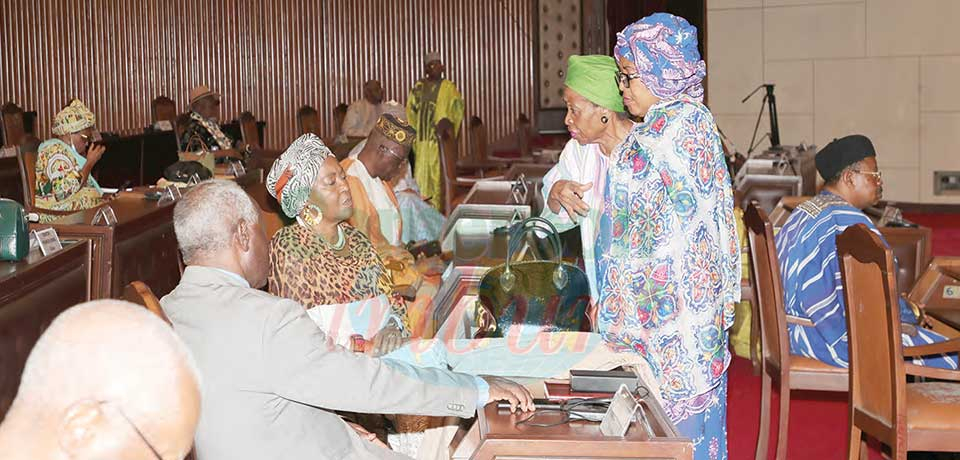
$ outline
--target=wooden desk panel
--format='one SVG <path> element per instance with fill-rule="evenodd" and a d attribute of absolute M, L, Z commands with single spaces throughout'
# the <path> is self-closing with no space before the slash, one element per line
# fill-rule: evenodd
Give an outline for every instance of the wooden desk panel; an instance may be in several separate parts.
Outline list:
<path fill-rule="evenodd" d="M 496 404 L 490 404 L 478 412 L 477 422 L 480 430 L 480 444 L 470 460 L 520 459 L 539 458 L 573 460 L 612 459 L 693 459 L 693 445 L 689 439 L 680 437 L 657 405 L 650 407 L 643 404 L 655 436 L 651 438 L 634 422 L 623 437 L 604 437 L 599 430 L 599 423 L 576 421 L 551 427 L 517 426 L 516 422 L 527 415 L 513 414 L 504 409 L 498 409 Z M 548 416 L 539 419 L 544 423 L 550 423 Z"/>
<path fill-rule="evenodd" d="M 90 300 L 90 241 L 85 240 L 66 244 L 64 249 L 45 258 L 37 251 L 32 251 L 28 258 L 18 263 L 0 262 L 0 420 L 4 416 L 17 392 L 24 364 L 37 339 L 58 314 L 72 306 Z"/>
<path fill-rule="evenodd" d="M 178 249 L 172 219 L 174 205 L 170 204 L 160 205 L 155 201 L 144 200 L 142 192 L 129 192 L 108 203 L 114 210 L 119 222 L 114 227 L 90 225 L 97 209 L 86 210 L 62 217 L 50 224 L 62 238 L 90 238 L 93 243 L 92 264 L 93 268 L 93 298 L 122 298 L 122 292 L 126 284 L 135 280 L 144 281 L 159 298 L 170 292 L 179 281 Z"/>

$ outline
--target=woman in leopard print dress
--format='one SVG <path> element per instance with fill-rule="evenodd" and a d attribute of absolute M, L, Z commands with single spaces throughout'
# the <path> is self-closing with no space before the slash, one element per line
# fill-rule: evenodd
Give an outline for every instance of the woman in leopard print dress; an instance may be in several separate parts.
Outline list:
<path fill-rule="evenodd" d="M 287 216 L 296 218 L 296 223 L 281 229 L 271 240 L 269 287 L 271 294 L 297 301 L 309 310 L 314 307 L 347 304 L 383 297 L 388 300 L 392 314 L 387 325 L 372 338 L 377 354 L 388 352 L 401 344 L 407 326 L 404 300 L 393 291 L 393 284 L 390 274 L 366 236 L 346 222 L 353 211 L 353 203 L 344 172 L 334 157 L 318 137 L 306 133 L 296 140 L 273 165 L 267 179 L 267 190 L 276 198 Z"/>

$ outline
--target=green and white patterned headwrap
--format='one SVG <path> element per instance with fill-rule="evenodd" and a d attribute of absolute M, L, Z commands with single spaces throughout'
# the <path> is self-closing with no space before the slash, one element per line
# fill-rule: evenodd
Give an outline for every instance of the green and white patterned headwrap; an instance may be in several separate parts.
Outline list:
<path fill-rule="evenodd" d="M 317 135 L 308 133 L 297 138 L 273 164 L 266 180 L 266 186 L 269 193 L 278 200 L 284 213 L 291 218 L 297 217 L 306 205 L 313 183 L 319 174 L 323 161 L 332 153 Z"/>

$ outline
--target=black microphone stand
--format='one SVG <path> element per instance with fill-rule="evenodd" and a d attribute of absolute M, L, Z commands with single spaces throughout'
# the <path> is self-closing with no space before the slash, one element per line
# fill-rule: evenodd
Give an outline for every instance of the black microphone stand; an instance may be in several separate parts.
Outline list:
<path fill-rule="evenodd" d="M 766 90 L 757 119 L 749 148 L 747 154 L 747 159 L 764 138 L 769 136 L 771 143 L 771 149 L 778 149 L 780 146 L 780 135 L 777 117 L 776 102 L 774 91 L 775 84 L 762 84 L 745 97 L 741 102 L 744 103 L 748 100 L 762 88 Z M 756 138 L 757 133 L 762 116 L 764 107 L 768 108 L 770 123 L 770 131 L 758 140 Z"/>

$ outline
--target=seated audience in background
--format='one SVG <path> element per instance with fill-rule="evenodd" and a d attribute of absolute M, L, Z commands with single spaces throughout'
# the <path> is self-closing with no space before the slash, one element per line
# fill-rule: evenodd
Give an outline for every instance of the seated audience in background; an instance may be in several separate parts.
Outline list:
<path fill-rule="evenodd" d="M 330 151 L 319 138 L 306 133 L 296 140 L 275 162 L 268 175 L 267 186 L 269 193 L 277 199 L 285 215 L 296 219 L 296 223 L 283 228 L 273 236 L 270 248 L 271 271 L 268 279 L 269 291 L 274 295 L 296 301 L 310 312 L 310 316 L 329 335 L 334 335 L 330 317 L 323 314 L 333 310 L 332 305 L 349 304 L 370 299 L 381 299 L 383 304 L 389 304 L 392 315 L 383 314 L 372 338 L 379 354 L 396 348 L 404 330 L 409 330 L 404 324 L 407 319 L 404 300 L 394 292 L 390 274 L 365 235 L 346 221 L 353 213 L 353 202 L 345 173 Z M 349 336 L 340 335 L 334 338 L 341 345 L 349 344 Z M 357 309 L 365 307 L 357 303 Z"/>
<path fill-rule="evenodd" d="M 592 297 L 596 303 L 599 298 L 596 285 L 596 263 L 594 257 L 594 245 L 596 241 L 599 217 L 603 210 L 603 191 L 606 180 L 608 158 L 634 126 L 625 110 L 616 78 L 618 68 L 614 59 L 608 55 L 570 56 L 565 80 L 564 97 L 567 109 L 564 121 L 571 135 L 560 156 L 559 161 L 543 178 L 543 195 L 546 205 L 541 215 L 554 223 L 562 231 L 574 225 L 580 225 L 585 270 L 588 276 Z"/>
<path fill-rule="evenodd" d="M 341 132 L 348 140 L 354 141 L 366 138 L 374 127 L 379 116 L 383 113 L 384 99 L 384 91 L 379 80 L 369 80 L 363 84 L 363 97 L 353 102 L 349 106 L 343 123 Z M 347 139 L 341 139 L 344 143 Z"/>
<path fill-rule="evenodd" d="M 230 158 L 241 160 L 254 154 L 254 147 L 239 140 L 234 140 L 222 130 L 219 123 L 220 115 L 220 94 L 203 85 L 191 89 L 190 97 L 190 106 L 189 121 L 180 138 L 180 144 L 179 148 L 181 152 L 199 152 L 204 150 L 213 152 L 218 162 Z"/>
<path fill-rule="evenodd" d="M 412 242 L 434 241 L 439 239 L 445 219 L 443 215 L 427 202 L 421 194 L 419 186 L 413 176 L 408 156 L 398 167 L 387 181 L 396 196 L 401 216 L 402 231 L 400 240 L 407 243 Z M 383 113 L 395 116 L 398 120 L 406 121 L 406 113 L 404 107 L 395 101 L 388 101 L 384 106 Z M 365 138 L 350 150 L 348 157 L 355 159 L 366 146 L 367 141 Z"/>
<path fill-rule="evenodd" d="M 816 167 L 826 183 L 819 194 L 796 208 L 776 236 L 776 244 L 784 290 L 786 314 L 812 320 L 814 327 L 788 324 L 788 333 L 792 353 L 819 360 L 831 365 L 845 368 L 849 366 L 849 354 L 842 282 L 835 238 L 851 225 L 864 224 L 883 238 L 871 220 L 861 210 L 877 204 L 882 197 L 883 182 L 878 168 L 874 146 L 866 136 L 850 135 L 833 141 L 816 154 Z M 905 346 L 927 344 L 945 340 L 941 335 L 918 326 L 917 314 L 900 298 L 901 321 L 914 327 L 905 327 L 902 339 Z M 914 357 L 914 363 L 950 369 L 957 369 L 957 354 Z"/>
<path fill-rule="evenodd" d="M 461 95 L 455 84 L 449 80 L 443 78 L 445 67 L 438 53 L 427 53 L 424 63 L 425 78 L 418 80 L 409 93 L 407 101 L 407 119 L 416 132 L 416 140 L 413 147 L 416 156 L 414 174 L 423 194 L 434 207 L 449 214 L 453 210 L 443 210 L 443 200 L 441 182 L 441 167 L 437 134 L 440 130 L 449 130 L 450 137 L 457 138 L 464 115 L 464 103 Z"/>
<path fill-rule="evenodd" d="M 489 377 L 480 378 L 438 369 L 425 369 L 355 353 L 330 343 L 324 333 L 310 320 L 301 304 L 257 290 L 266 284 L 270 269 L 268 242 L 257 205 L 235 182 L 212 180 L 201 183 L 183 197 L 174 210 L 174 230 L 187 267 L 178 286 L 160 301 L 174 328 L 192 351 L 204 376 L 202 417 L 196 436 L 197 458 L 226 459 L 286 459 L 397 458 L 403 457 L 361 437 L 332 411 L 338 410 L 373 413 L 400 413 L 446 416 L 472 417 L 479 406 L 494 400 L 508 400 L 513 406 L 532 409 L 531 395 L 522 387 L 505 379 Z M 313 282 L 322 283 L 330 281 L 317 278 Z"/>
<path fill-rule="evenodd" d="M 36 343 L 26 362 L 17 394 L 0 427 L 0 457 L 7 459 L 183 459 L 190 450 L 200 410 L 200 378 L 189 352 L 167 324 L 143 307 L 119 300 L 99 300 L 74 306 L 57 316 Z"/>
<path fill-rule="evenodd" d="M 95 115 L 80 101 L 75 99 L 55 116 L 52 131 L 56 137 L 41 143 L 38 149 L 36 165 L 35 204 L 37 208 L 51 210 L 66 211 L 81 210 L 95 207 L 102 203 L 102 190 L 91 172 L 105 151 L 105 147 L 100 144 L 94 144 L 91 139 L 95 134 Z"/>

